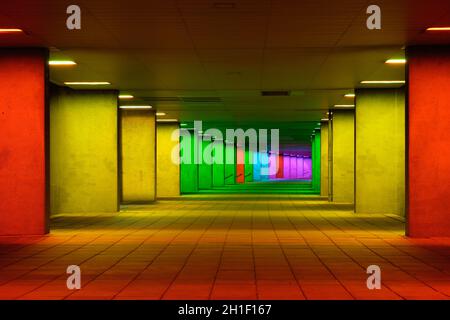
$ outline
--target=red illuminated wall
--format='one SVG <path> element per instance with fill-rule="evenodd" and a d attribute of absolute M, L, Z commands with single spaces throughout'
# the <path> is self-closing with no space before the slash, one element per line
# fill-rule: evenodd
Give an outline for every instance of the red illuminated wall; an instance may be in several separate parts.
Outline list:
<path fill-rule="evenodd" d="M 408 97 L 409 101 L 408 130 L 408 169 L 409 173 L 408 184 L 408 222 L 407 233 L 411 237 L 450 236 L 450 47 L 414 47 L 408 49 L 409 89 Z"/>
<path fill-rule="evenodd" d="M 0 235 L 22 235 L 43 234 L 47 232 L 46 185 L 45 127 L 46 103 L 45 91 L 47 74 L 46 69 L 47 54 L 45 50 L 35 49 L 0 49 Z"/>
<path fill-rule="evenodd" d="M 282 179 L 284 177 L 284 173 L 283 171 L 284 167 L 283 160 L 283 155 L 278 155 L 277 158 L 278 164 L 278 168 L 276 176 L 276 178 Z"/>
<path fill-rule="evenodd" d="M 245 183 L 245 152 L 243 148 L 239 147 L 235 150 L 237 150 L 237 156 L 236 175 L 236 182 L 239 183 Z"/>

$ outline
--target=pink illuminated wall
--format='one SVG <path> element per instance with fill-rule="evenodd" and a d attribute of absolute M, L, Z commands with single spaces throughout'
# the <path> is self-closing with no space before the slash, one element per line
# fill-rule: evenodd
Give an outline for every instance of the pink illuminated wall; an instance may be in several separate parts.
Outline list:
<path fill-rule="evenodd" d="M 312 162 L 311 158 L 304 158 L 304 174 L 303 178 L 306 179 L 311 179 L 312 177 Z"/>
<path fill-rule="evenodd" d="M 297 173 L 297 158 L 291 156 L 290 159 L 290 178 L 292 179 L 296 179 L 298 178 Z"/>
<path fill-rule="evenodd" d="M 300 158 L 297 158 L 297 178 L 299 179 L 303 179 L 304 175 L 304 160 L 301 156 Z"/>

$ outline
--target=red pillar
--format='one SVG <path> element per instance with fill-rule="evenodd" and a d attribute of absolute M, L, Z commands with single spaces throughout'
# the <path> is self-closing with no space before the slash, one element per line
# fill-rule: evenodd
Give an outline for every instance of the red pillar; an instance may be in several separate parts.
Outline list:
<path fill-rule="evenodd" d="M 237 150 L 237 157 L 236 155 L 237 160 L 236 169 L 236 183 L 242 184 L 245 183 L 245 151 L 243 148 L 238 146 L 236 150 Z"/>
<path fill-rule="evenodd" d="M 46 101 L 47 69 L 48 51 L 41 49 L 0 49 L 0 235 L 36 235 L 48 233 L 47 197 L 46 182 L 46 133 L 47 105 Z"/>
<path fill-rule="evenodd" d="M 450 236 L 450 79 L 450 47 L 437 47 L 412 47 L 407 49 L 408 65 L 408 117 L 407 121 L 408 133 L 408 143 L 407 166 L 408 170 L 407 193 L 408 208 L 407 213 L 407 235 L 417 237 Z"/>
<path fill-rule="evenodd" d="M 284 173 L 283 171 L 284 167 L 283 160 L 283 155 L 278 155 L 277 158 L 278 164 L 278 168 L 276 176 L 277 179 L 282 179 L 284 177 Z"/>

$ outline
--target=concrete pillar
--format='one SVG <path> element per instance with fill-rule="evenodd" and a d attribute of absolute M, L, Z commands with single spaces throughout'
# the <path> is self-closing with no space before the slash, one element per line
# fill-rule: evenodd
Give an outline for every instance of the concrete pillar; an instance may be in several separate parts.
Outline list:
<path fill-rule="evenodd" d="M 48 110 L 46 101 L 46 90 L 48 83 L 48 72 L 47 67 L 48 51 L 39 49 L 0 49 L 0 194 L 0 235 L 41 235 L 48 232 L 48 181 L 48 168 L 46 140 L 46 133 L 48 129 Z"/>
<path fill-rule="evenodd" d="M 246 149 L 245 152 L 245 182 L 253 182 L 253 153 L 249 150 Z"/>
<path fill-rule="evenodd" d="M 384 213 L 395 214 L 403 216 L 405 208 L 405 97 L 403 89 L 358 89 L 356 93 L 356 107 L 355 128 L 356 132 L 355 151 L 355 213 Z"/>
<path fill-rule="evenodd" d="M 157 172 L 156 178 L 157 186 L 157 198 L 170 197 L 176 197 L 180 195 L 180 166 L 177 162 L 179 162 L 179 136 L 176 134 L 179 128 L 179 123 L 167 123 L 157 122 Z"/>
<path fill-rule="evenodd" d="M 297 179 L 297 158 L 293 156 L 291 156 L 289 157 L 290 163 L 290 173 L 291 179 Z"/>
<path fill-rule="evenodd" d="M 278 162 L 278 155 L 274 153 L 271 153 L 269 156 L 269 176 L 270 180 L 275 180 L 277 176 L 279 163 Z"/>
<path fill-rule="evenodd" d="M 261 181 L 261 167 L 260 156 L 259 152 L 255 152 L 253 155 L 254 159 L 253 170 L 253 180 L 256 181 Z"/>
<path fill-rule="evenodd" d="M 329 145 L 328 142 L 328 137 L 329 127 L 328 122 L 323 122 L 321 125 L 321 153 L 320 174 L 321 178 L 320 191 L 320 196 L 328 197 L 329 181 L 328 182 L 329 177 L 328 152 Z"/>
<path fill-rule="evenodd" d="M 303 157 L 299 157 L 298 159 L 297 157 L 297 177 L 300 179 L 304 179 L 304 159 Z"/>
<path fill-rule="evenodd" d="M 155 112 L 151 110 L 121 110 L 121 200 L 125 203 L 142 203 L 154 201 L 156 198 L 156 135 Z"/>
<path fill-rule="evenodd" d="M 304 179 L 311 180 L 312 176 L 312 159 L 310 158 L 304 158 L 303 165 L 304 170 L 303 173 Z"/>
<path fill-rule="evenodd" d="M 225 161 L 226 159 L 225 166 L 225 185 L 234 185 L 236 182 L 236 150 L 233 143 L 226 143 L 225 146 Z"/>
<path fill-rule="evenodd" d="M 283 174 L 284 172 L 283 178 L 285 179 L 289 179 L 291 178 L 291 174 L 290 165 L 291 165 L 290 160 L 288 155 L 283 155 Z"/>
<path fill-rule="evenodd" d="M 354 110 L 335 110 L 333 113 L 333 165 L 333 201 L 340 203 L 354 203 Z"/>
<path fill-rule="evenodd" d="M 52 214 L 63 213 L 102 212 L 117 212 L 119 207 L 118 184 L 118 113 L 117 99 L 118 92 L 113 90 L 75 90 L 57 87 L 52 93 L 50 108 L 50 166 L 51 210 Z"/>
<path fill-rule="evenodd" d="M 245 183 L 245 151 L 243 146 L 238 146 L 236 149 L 237 154 L 236 157 L 236 162 L 237 160 L 236 167 L 236 183 L 242 184 Z"/>
<path fill-rule="evenodd" d="M 407 164 L 408 171 L 407 190 L 407 235 L 414 237 L 450 237 L 450 120 L 450 46 L 434 47 L 415 47 L 407 48 L 408 70 L 408 94 L 407 139 L 408 143 Z"/>
<path fill-rule="evenodd" d="M 277 154 L 277 160 L 278 166 L 277 170 L 276 179 L 282 179 L 284 176 L 284 160 L 283 155 Z"/>

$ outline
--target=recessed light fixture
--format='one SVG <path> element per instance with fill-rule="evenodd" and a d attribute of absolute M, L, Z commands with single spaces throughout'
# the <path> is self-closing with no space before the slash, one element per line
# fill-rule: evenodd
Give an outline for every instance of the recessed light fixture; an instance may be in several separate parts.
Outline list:
<path fill-rule="evenodd" d="M 77 65 L 77 63 L 73 61 L 67 60 L 51 60 L 47 63 L 51 66 L 72 66 Z"/>
<path fill-rule="evenodd" d="M 407 60 L 405 59 L 389 59 L 384 62 L 387 64 L 406 64 Z"/>
<path fill-rule="evenodd" d="M 345 94 L 344 97 L 347 98 L 355 98 L 356 95 L 353 93 L 347 93 L 349 94 Z"/>
<path fill-rule="evenodd" d="M 137 105 L 133 106 L 129 105 L 126 105 L 118 107 L 121 109 L 139 110 L 147 110 L 152 109 L 152 106 L 148 105 Z"/>
<path fill-rule="evenodd" d="M 123 94 L 121 95 L 119 95 L 119 99 L 133 99 L 134 97 L 133 95 Z"/>
<path fill-rule="evenodd" d="M 167 114 L 163 112 L 158 112 L 157 111 L 156 116 L 164 116 Z"/>
<path fill-rule="evenodd" d="M 403 84 L 407 83 L 403 80 L 376 80 L 374 81 L 362 81 L 359 83 L 364 84 Z"/>
<path fill-rule="evenodd" d="M 178 119 L 158 119 L 157 122 L 173 122 L 171 123 L 175 122 L 178 122 Z M 201 131 L 200 133 L 200 131 L 197 133 L 202 134 L 203 132 Z"/>
<path fill-rule="evenodd" d="M 65 85 L 72 86 L 94 86 L 105 85 L 109 85 L 112 83 L 108 82 L 101 82 L 103 81 L 97 82 L 93 82 L 87 81 L 85 82 L 64 82 Z"/>
<path fill-rule="evenodd" d="M 444 26 L 440 27 L 430 27 L 425 30 L 427 31 L 450 31 L 450 26 Z"/>
<path fill-rule="evenodd" d="M 352 104 L 350 105 L 334 105 L 335 108 L 352 108 L 356 106 Z"/>
<path fill-rule="evenodd" d="M 184 127 L 188 125 L 186 123 L 182 123 L 181 122 L 180 126 Z"/>
<path fill-rule="evenodd" d="M 325 119 L 322 119 L 320 120 L 325 122 L 330 120 L 327 118 L 323 118 Z"/>
<path fill-rule="evenodd" d="M 22 29 L 14 28 L 0 28 L 0 33 L 22 33 L 23 31 Z"/>

